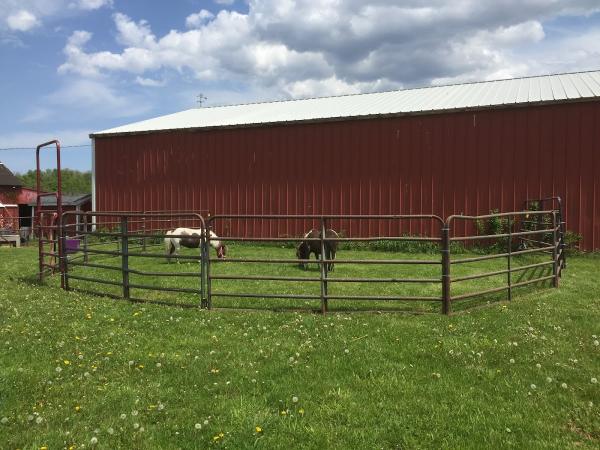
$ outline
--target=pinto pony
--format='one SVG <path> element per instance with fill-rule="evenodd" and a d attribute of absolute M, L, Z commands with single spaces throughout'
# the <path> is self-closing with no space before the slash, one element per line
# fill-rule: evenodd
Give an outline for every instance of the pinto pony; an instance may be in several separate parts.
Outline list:
<path fill-rule="evenodd" d="M 182 228 L 178 228 L 174 230 L 166 232 L 166 236 L 164 240 L 165 247 L 165 251 L 167 255 L 167 260 L 169 263 L 172 256 L 176 256 L 181 247 L 182 246 L 188 248 L 200 248 L 202 230 L 198 229 Z M 209 230 L 210 238 L 210 246 L 216 250 L 218 258 L 222 259 L 226 257 L 227 248 L 218 238 L 218 236 L 213 232 Z"/>
<path fill-rule="evenodd" d="M 313 253 L 318 260 L 321 253 L 321 241 L 309 241 L 303 240 L 297 247 L 296 255 L 298 259 L 310 259 L 310 254 Z M 338 245 L 337 241 L 330 239 L 335 239 L 339 237 L 338 233 L 331 229 L 327 229 L 325 232 L 325 238 L 324 242 L 325 252 L 324 259 L 333 261 L 335 259 Z M 304 239 L 321 239 L 321 232 L 315 229 L 312 229 L 304 235 Z M 326 271 L 334 271 L 334 262 L 326 263 Z M 306 268 L 308 264 L 300 262 L 300 268 Z"/>

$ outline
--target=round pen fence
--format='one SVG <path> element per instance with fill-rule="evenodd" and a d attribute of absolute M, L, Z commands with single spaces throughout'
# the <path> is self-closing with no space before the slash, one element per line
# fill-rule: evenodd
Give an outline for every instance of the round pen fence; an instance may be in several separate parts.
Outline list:
<path fill-rule="evenodd" d="M 394 310 L 449 313 L 495 300 L 512 299 L 514 289 L 536 286 L 545 282 L 555 286 L 565 265 L 563 224 L 558 209 L 513 212 L 480 216 L 451 216 L 446 220 L 434 215 L 223 215 L 205 217 L 193 212 L 64 212 L 60 224 L 60 270 L 64 287 L 133 300 L 151 301 L 184 306 L 318 310 L 322 312 L 360 310 Z M 170 255 L 167 240 L 178 238 L 192 242 L 192 246 Z M 177 228 L 191 229 L 196 235 L 192 241 L 189 234 L 173 234 Z M 226 257 L 221 259 L 214 250 L 223 244 L 227 248 Z M 403 230 L 426 230 L 428 235 L 413 236 Z M 300 257 L 299 245 L 315 251 Z M 281 229 L 295 230 L 293 236 L 282 234 Z"/>

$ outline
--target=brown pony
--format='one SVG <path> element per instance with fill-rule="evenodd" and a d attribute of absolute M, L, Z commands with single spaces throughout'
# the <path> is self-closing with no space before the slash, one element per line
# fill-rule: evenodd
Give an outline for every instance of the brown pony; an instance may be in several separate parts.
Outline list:
<path fill-rule="evenodd" d="M 321 253 L 321 242 L 317 241 L 301 241 L 297 248 L 296 255 L 298 259 L 305 260 L 310 259 L 310 254 L 314 253 L 316 259 L 318 260 Z M 324 243 L 325 251 L 325 255 L 324 259 L 333 261 L 335 260 L 338 244 L 338 242 L 330 239 L 335 239 L 339 237 L 338 233 L 331 229 L 327 229 L 325 232 L 325 239 Z M 304 239 L 321 239 L 321 232 L 315 229 L 312 229 L 304 235 Z M 334 271 L 334 263 L 331 262 L 326 264 L 327 271 Z M 307 264 L 302 262 L 299 263 L 300 268 L 307 268 Z"/>

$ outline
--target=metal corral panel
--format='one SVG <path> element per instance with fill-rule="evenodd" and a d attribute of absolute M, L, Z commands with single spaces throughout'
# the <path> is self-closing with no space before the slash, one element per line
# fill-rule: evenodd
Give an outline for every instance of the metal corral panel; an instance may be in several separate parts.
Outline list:
<path fill-rule="evenodd" d="M 591 102 L 389 118 L 272 126 L 268 127 L 183 131 L 95 138 L 97 210 L 102 211 L 137 210 L 208 210 L 213 214 L 426 214 L 433 213 L 445 217 L 454 213 L 479 214 L 495 209 L 506 211 L 522 209 L 525 199 L 560 195 L 565 199 L 567 228 L 583 235 L 583 249 L 600 249 L 600 101 Z M 392 224 L 344 221 L 334 225 L 349 235 L 426 234 L 439 231 L 424 223 L 410 223 L 401 229 Z M 311 225 L 283 222 L 277 225 L 265 222 L 255 223 L 254 234 L 299 235 Z M 231 235 L 246 232 L 235 219 L 216 232 Z M 520 86 L 511 89 L 518 94 Z"/>
<path fill-rule="evenodd" d="M 543 102 L 563 102 L 587 100 L 600 97 L 600 71 L 585 72 L 543 76 L 402 90 L 386 92 L 329 97 L 193 109 L 94 133 L 92 137 L 117 134 L 140 133 L 165 130 L 252 126 L 267 124 L 383 116 L 495 107 L 503 107 Z"/>

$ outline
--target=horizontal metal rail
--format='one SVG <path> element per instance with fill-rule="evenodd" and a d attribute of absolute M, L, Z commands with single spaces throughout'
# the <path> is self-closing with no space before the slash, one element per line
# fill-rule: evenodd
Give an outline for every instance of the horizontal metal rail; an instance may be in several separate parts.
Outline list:
<path fill-rule="evenodd" d="M 117 286 L 121 287 L 124 285 L 120 282 L 119 282 L 94 278 L 78 275 L 74 275 L 70 273 L 67 274 L 69 275 L 67 275 L 69 279 L 76 279 L 78 280 L 91 282 L 109 285 Z"/>
<path fill-rule="evenodd" d="M 477 257 L 455 259 L 451 261 L 451 264 L 458 264 L 474 262 L 495 259 L 508 257 L 509 253 L 500 253 L 498 254 L 488 255 Z M 523 250 L 512 252 L 509 254 L 512 256 L 530 253 L 542 252 L 547 250 L 551 250 L 555 247 L 551 245 L 551 246 Z"/>
<path fill-rule="evenodd" d="M 328 299 L 343 300 L 354 300 L 377 301 L 432 301 L 439 302 L 443 299 L 440 297 L 412 296 L 374 296 L 352 295 L 327 295 Z"/>
<path fill-rule="evenodd" d="M 321 298 L 319 295 L 299 294 L 262 294 L 240 293 L 236 293 L 214 292 L 214 291 L 210 294 L 215 297 L 243 298 L 260 298 L 283 299 L 303 299 L 318 300 Z"/>
<path fill-rule="evenodd" d="M 478 279 L 493 276 L 505 274 L 509 273 L 513 273 L 529 269 L 551 265 L 555 262 L 552 261 L 545 262 L 516 267 L 509 269 L 501 270 L 492 272 L 482 273 L 466 276 L 454 278 L 450 281 L 457 282 Z"/>
<path fill-rule="evenodd" d="M 395 264 L 401 265 L 404 264 L 414 264 L 437 265 L 441 264 L 441 262 L 436 260 L 408 260 L 392 259 L 386 260 L 364 259 L 355 259 L 351 260 L 347 259 L 317 259 L 313 260 L 309 259 L 273 259 L 239 258 L 225 258 L 227 259 L 210 258 L 209 261 L 211 262 L 230 263 L 234 262 L 239 263 L 264 263 L 268 264 L 291 263 L 311 263 L 320 264 L 370 264 L 374 265 Z"/>
<path fill-rule="evenodd" d="M 508 233 L 503 233 L 491 235 L 483 235 L 455 237 L 450 238 L 450 241 L 462 241 L 475 240 L 494 239 L 508 237 L 516 237 L 529 235 L 544 234 L 549 234 L 555 231 L 555 229 L 546 229 L 542 230 L 537 230 L 520 232 Z"/>
<path fill-rule="evenodd" d="M 487 294 L 508 290 L 510 288 L 520 287 L 526 285 L 549 280 L 553 279 L 555 275 L 550 275 L 548 276 L 542 277 L 517 283 L 513 283 L 510 287 L 506 286 L 484 290 L 455 296 L 452 297 L 452 301 L 461 300 Z"/>

